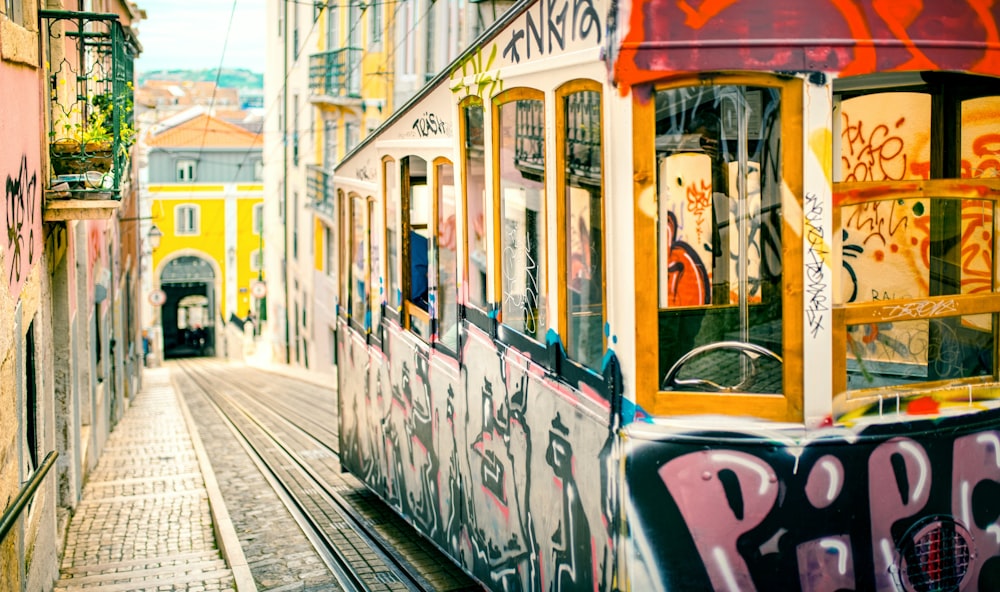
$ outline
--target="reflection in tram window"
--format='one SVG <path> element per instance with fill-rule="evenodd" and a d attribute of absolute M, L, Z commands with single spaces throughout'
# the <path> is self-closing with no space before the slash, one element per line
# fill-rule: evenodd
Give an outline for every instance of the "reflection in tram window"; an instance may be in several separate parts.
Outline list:
<path fill-rule="evenodd" d="M 568 357 L 594 369 L 600 369 L 604 350 L 604 252 L 602 151 L 601 134 L 601 92 L 585 90 L 567 94 L 563 99 L 565 144 L 564 201 L 564 229 L 567 253 L 565 265 L 566 277 L 560 288 L 566 290 L 566 348 Z"/>
<path fill-rule="evenodd" d="M 476 98 L 469 104 L 464 104 L 462 111 L 462 129 L 465 150 L 466 224 L 468 262 L 468 294 L 469 304 L 485 311 L 487 306 L 487 291 L 486 211 L 485 200 L 486 183 L 485 174 L 484 117 L 482 103 Z"/>
<path fill-rule="evenodd" d="M 501 320 L 503 324 L 538 341 L 543 340 L 547 326 L 544 282 L 546 271 L 544 188 L 545 127 L 543 101 L 532 99 L 517 99 L 499 105 L 499 131 L 500 218 Z"/>
<path fill-rule="evenodd" d="M 458 342 L 457 235 L 456 217 L 457 211 L 455 189 L 454 168 L 450 162 L 442 161 L 435 165 L 435 177 L 437 216 L 436 227 L 436 265 L 435 311 L 437 318 L 437 330 L 439 342 L 453 352 L 456 351 Z"/>
<path fill-rule="evenodd" d="M 758 345 L 778 359 L 782 353 L 780 196 L 778 90 L 735 86 L 665 89 L 655 93 L 658 208 L 658 273 L 660 320 L 660 376 L 667 377 L 684 355 L 702 346 L 717 342 Z M 763 373 L 780 380 L 748 381 L 749 374 L 759 371 L 750 363 L 760 355 L 754 349 L 736 345 L 698 356 L 685 365 L 689 380 L 699 379 L 726 386 L 738 385 L 741 392 L 781 393 L 780 371 Z"/>

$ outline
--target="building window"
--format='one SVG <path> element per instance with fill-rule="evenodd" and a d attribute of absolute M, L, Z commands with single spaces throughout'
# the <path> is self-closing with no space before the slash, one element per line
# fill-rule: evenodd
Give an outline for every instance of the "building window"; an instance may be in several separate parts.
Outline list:
<path fill-rule="evenodd" d="M 345 148 L 348 152 L 356 147 L 360 140 L 359 137 L 359 126 L 357 122 L 345 122 L 344 128 L 345 132 Z"/>
<path fill-rule="evenodd" d="M 179 236 L 187 236 L 199 234 L 199 229 L 200 207 L 196 205 L 187 204 L 181 205 L 175 207 L 175 219 L 176 223 L 175 230 L 175 234 Z"/>
<path fill-rule="evenodd" d="M 252 215 L 252 223 L 253 233 L 260 235 L 263 231 L 263 204 L 261 203 L 253 206 Z"/>
<path fill-rule="evenodd" d="M 253 160 L 253 176 L 254 180 L 259 181 L 263 179 L 263 162 L 260 160 Z"/>
<path fill-rule="evenodd" d="M 176 170 L 176 178 L 178 182 L 192 181 L 196 180 L 197 162 L 192 159 L 182 159 L 177 161 Z"/>
<path fill-rule="evenodd" d="M 24 7 L 25 3 L 24 0 L 5 0 L 6 14 L 11 21 L 22 26 L 25 26 L 25 11 Z"/>
<path fill-rule="evenodd" d="M 500 281 L 501 323 L 538 342 L 544 341 L 548 321 L 545 294 L 545 279 L 547 271 L 544 168 L 545 140 L 544 103 L 541 92 L 528 89 L 514 89 L 500 94 L 494 109 L 499 130 L 496 139 L 498 197 L 496 217 L 500 225 L 499 247 L 495 255 L 501 259 L 497 264 L 501 274 Z"/>
<path fill-rule="evenodd" d="M 371 43 L 372 49 L 381 49 L 383 34 L 383 17 L 382 8 L 383 4 L 378 2 L 374 2 L 369 4 L 367 8 L 370 12 L 370 19 Z"/>
<path fill-rule="evenodd" d="M 250 267 L 251 271 L 263 271 L 263 258 L 264 260 L 263 252 L 260 248 L 251 252 L 250 263 Z"/>

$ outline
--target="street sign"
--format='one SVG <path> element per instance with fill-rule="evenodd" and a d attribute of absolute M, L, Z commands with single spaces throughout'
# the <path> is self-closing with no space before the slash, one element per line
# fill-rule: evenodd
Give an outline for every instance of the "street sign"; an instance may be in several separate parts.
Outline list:
<path fill-rule="evenodd" d="M 165 292 L 162 290 L 154 290 L 149 293 L 148 300 L 151 305 L 156 306 L 161 306 L 165 303 L 167 298 Z"/>
<path fill-rule="evenodd" d="M 251 294 L 254 298 L 261 299 L 266 296 L 267 290 L 265 282 L 261 281 L 255 281 L 251 283 L 250 291 L 251 289 Z"/>

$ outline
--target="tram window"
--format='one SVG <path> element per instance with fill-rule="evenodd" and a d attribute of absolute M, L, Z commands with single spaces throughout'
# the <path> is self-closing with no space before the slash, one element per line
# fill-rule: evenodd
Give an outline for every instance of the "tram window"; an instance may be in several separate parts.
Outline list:
<path fill-rule="evenodd" d="M 456 351 L 458 343 L 457 236 L 456 218 L 457 212 L 454 178 L 454 167 L 449 161 L 435 162 L 435 178 L 437 219 L 436 224 L 436 255 L 435 260 L 437 264 L 435 298 L 435 310 L 437 318 L 437 332 L 439 342 L 452 352 Z"/>
<path fill-rule="evenodd" d="M 843 98 L 836 92 L 840 165 L 834 187 L 840 209 L 842 276 L 840 300 L 846 329 L 841 351 L 846 360 L 835 387 L 840 391 L 995 375 L 996 333 L 1000 306 L 995 301 L 996 282 L 994 266 L 996 201 L 978 198 L 992 193 L 973 180 L 999 176 L 1000 165 L 989 148 L 1000 120 L 1000 96 L 978 96 L 997 89 L 996 83 L 980 78 L 953 75 L 942 81 L 934 76 L 925 77 L 926 85 L 914 92 L 874 91 L 864 95 L 857 92 L 863 77 L 851 80 L 852 96 Z M 934 109 L 935 98 L 960 108 Z"/>
<path fill-rule="evenodd" d="M 468 263 L 468 304 L 483 310 L 487 309 L 487 265 L 485 199 L 486 183 L 485 174 L 484 115 L 482 103 L 475 97 L 473 102 L 462 107 L 462 131 L 465 151 L 464 156 L 466 199 L 466 228 Z"/>
<path fill-rule="evenodd" d="M 499 250 L 501 277 L 501 323 L 537 341 L 543 341 L 547 326 L 545 294 L 546 255 L 544 169 L 545 141 L 544 103 L 537 92 L 517 89 L 502 94 L 498 100 L 496 117 L 498 127 L 499 221 Z"/>
<path fill-rule="evenodd" d="M 350 214 L 351 224 L 350 273 L 350 313 L 353 324 L 359 328 L 367 328 L 366 316 L 367 310 L 368 287 L 366 282 L 367 274 L 367 256 L 368 256 L 365 218 L 367 213 L 366 200 L 354 194 L 351 198 L 351 205 Z"/>
<path fill-rule="evenodd" d="M 367 202 L 368 206 L 368 235 L 369 245 L 369 290 L 370 322 L 365 323 L 371 331 L 376 332 L 381 322 L 381 303 L 382 299 L 381 288 L 381 260 L 380 241 L 376 229 L 380 227 L 378 201 L 370 198 Z"/>
<path fill-rule="evenodd" d="M 658 237 L 659 374 L 663 390 L 718 390 L 718 386 L 745 393 L 782 393 L 781 357 L 783 348 L 781 268 L 781 199 L 779 90 L 739 86 L 669 88 L 655 92 Z"/>
<path fill-rule="evenodd" d="M 400 202 L 399 183 L 399 168 L 397 162 L 391 159 L 386 159 L 383 163 L 383 168 L 386 240 L 387 276 L 387 290 L 386 299 L 390 310 L 397 311 L 402 305 L 402 294 L 400 270 L 401 259 L 399 242 L 401 223 L 399 213 Z"/>
<path fill-rule="evenodd" d="M 337 195 L 339 242 L 339 262 L 340 276 L 339 295 L 340 313 L 345 318 L 349 315 L 351 274 L 350 269 L 351 238 L 349 211 L 350 203 L 342 190 L 338 190 Z"/>
<path fill-rule="evenodd" d="M 407 302 L 408 327 L 416 334 L 427 341 L 430 337 L 429 296 L 430 281 L 429 274 L 432 208 L 431 197 L 427 183 L 427 162 L 422 158 L 411 156 L 404 159 L 403 174 L 407 199 L 406 218 L 404 222 L 405 235 L 408 242 L 408 265 L 404 263 L 409 276 L 404 284 L 408 285 Z"/>
<path fill-rule="evenodd" d="M 560 283 L 561 296 L 565 298 L 561 308 L 566 311 L 563 326 L 567 356 L 592 369 L 600 369 L 604 350 L 604 343 L 603 204 L 601 113 L 601 93 L 597 90 L 574 90 L 578 85 L 591 86 L 586 83 L 570 83 L 568 90 L 562 97 L 563 139 L 561 158 L 564 163 L 562 221 L 562 240 L 565 246 L 564 281 Z"/>

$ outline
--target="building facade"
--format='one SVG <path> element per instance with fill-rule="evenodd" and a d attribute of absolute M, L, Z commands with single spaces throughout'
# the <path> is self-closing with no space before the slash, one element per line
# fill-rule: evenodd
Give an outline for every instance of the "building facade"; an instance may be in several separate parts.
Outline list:
<path fill-rule="evenodd" d="M 0 174 L 4 191 L 0 212 L 6 231 L 0 237 L 0 261 L 4 283 L 0 293 L 0 500 L 4 501 L 0 549 L 0 580 L 11 590 L 49 589 L 58 577 L 63 528 L 80 499 L 83 482 L 100 457 L 106 439 L 141 384 L 142 345 L 138 317 L 140 234 L 136 226 L 137 211 L 134 162 L 131 158 L 133 61 L 141 49 L 131 27 L 143 14 L 133 3 L 117 0 L 74 2 L 9 0 L 0 6 L 0 116 Z"/>
<path fill-rule="evenodd" d="M 272 248 L 266 255 L 265 265 L 268 270 L 269 337 L 274 359 L 324 372 L 334 372 L 338 263 L 331 247 L 338 235 L 336 192 L 330 181 L 333 166 L 472 43 L 474 39 L 513 3 L 411 0 L 396 3 L 326 2 L 309 5 L 288 0 L 268 0 L 267 9 L 268 60 L 265 71 L 265 105 L 273 105 L 265 120 L 265 218 L 277 222 L 264 228 Z"/>
<path fill-rule="evenodd" d="M 152 293 L 158 301 L 151 318 L 155 339 L 165 357 L 188 355 L 230 355 L 225 349 L 225 326 L 232 321 L 242 324 L 246 319 L 262 320 L 263 296 L 253 286 L 264 281 L 263 193 L 260 135 L 210 115 L 197 108 L 163 123 L 160 129 L 146 139 L 147 165 L 143 202 L 148 205 L 150 221 L 162 238 L 158 247 L 152 251 Z"/>

